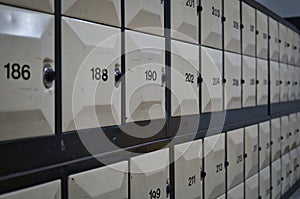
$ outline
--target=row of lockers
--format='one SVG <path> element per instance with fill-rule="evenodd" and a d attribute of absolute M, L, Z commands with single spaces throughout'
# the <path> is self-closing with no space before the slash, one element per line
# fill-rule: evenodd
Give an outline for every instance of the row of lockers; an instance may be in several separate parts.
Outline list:
<path fill-rule="evenodd" d="M 208 137 L 190 142 L 174 145 L 175 179 L 175 198 L 224 198 L 223 194 L 227 193 L 227 198 L 237 199 L 250 198 L 280 198 L 300 177 L 300 136 L 299 131 L 300 113 L 274 118 L 268 121 Z M 125 161 L 68 176 L 68 194 L 70 199 L 93 198 L 128 198 L 128 189 L 132 199 L 149 198 L 169 198 L 169 148 L 168 148 L 130 158 L 129 163 Z M 43 198 L 60 198 L 60 181 L 51 183 L 15 192 L 2 195 L 0 199 L 28 198 L 41 198 L 39 194 L 43 194 Z M 128 170 L 130 178 L 130 189 L 128 185 Z"/>

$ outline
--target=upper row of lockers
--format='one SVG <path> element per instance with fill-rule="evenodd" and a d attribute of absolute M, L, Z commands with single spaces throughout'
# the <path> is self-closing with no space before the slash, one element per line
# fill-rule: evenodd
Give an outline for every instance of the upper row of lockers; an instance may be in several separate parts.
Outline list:
<path fill-rule="evenodd" d="M 171 8 L 171 37 L 180 40 L 215 48 L 257 57 L 264 59 L 268 59 L 268 47 L 269 49 L 269 56 L 271 60 L 278 61 L 295 65 L 300 65 L 300 36 L 293 26 L 288 27 L 284 24 L 258 10 L 244 2 L 237 0 L 170 0 Z M 98 23 L 105 24 L 117 27 L 121 27 L 122 16 L 121 7 L 121 0 L 94 0 L 87 2 L 83 0 L 62 0 L 61 5 L 62 15 L 69 16 Z M 164 34 L 164 21 L 165 16 L 164 11 L 164 0 L 124 0 L 125 28 L 132 29 L 138 29 L 141 31 L 163 36 Z M 54 0 L 44 0 L 38 1 L 22 0 L 0 0 L 2 3 L 24 7 L 45 12 L 54 13 Z M 144 27 L 155 27 L 149 29 Z M 224 28 L 224 38 L 223 35 L 223 26 Z"/>

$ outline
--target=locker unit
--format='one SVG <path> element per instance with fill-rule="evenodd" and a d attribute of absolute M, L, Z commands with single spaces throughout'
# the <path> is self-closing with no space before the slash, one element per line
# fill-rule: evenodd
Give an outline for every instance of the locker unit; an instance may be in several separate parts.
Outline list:
<path fill-rule="evenodd" d="M 244 134 L 245 140 L 245 152 L 244 152 L 246 156 L 245 161 L 245 177 L 246 179 L 258 172 L 258 166 L 259 168 L 258 161 L 258 125 L 254 125 L 246 127 L 245 128 L 245 136 Z"/>
<path fill-rule="evenodd" d="M 247 4 L 243 2 L 242 3 L 242 45 L 243 51 L 242 51 L 244 55 L 255 56 L 256 44 L 255 45 L 256 39 L 256 32 L 255 34 L 256 26 L 256 18 L 255 9 Z"/>
<path fill-rule="evenodd" d="M 296 76 L 295 79 L 296 77 L 295 82 L 296 82 L 295 89 L 296 100 L 300 100 L 300 67 L 296 66 L 295 69 Z M 300 55 L 300 52 L 299 53 Z"/>
<path fill-rule="evenodd" d="M 267 15 L 264 14 L 258 10 L 256 10 L 256 22 L 257 28 L 256 35 L 257 33 L 256 42 L 257 52 L 256 56 L 259 58 L 266 59 L 268 59 L 268 35 L 269 37 L 268 30 L 268 19 Z"/>
<path fill-rule="evenodd" d="M 219 134 L 217 135 L 204 138 L 204 169 L 206 173 L 206 175 L 204 183 L 205 191 L 204 189 L 205 196 L 203 197 L 209 199 L 216 198 L 224 193 L 225 193 L 225 166 L 224 162 L 225 158 L 225 135 L 223 134 Z"/>
<path fill-rule="evenodd" d="M 268 120 L 267 122 L 261 123 L 259 125 L 259 156 L 260 170 L 264 168 L 270 164 L 270 151 L 271 153 L 270 146 L 270 124 Z"/>
<path fill-rule="evenodd" d="M 72 175 L 68 177 L 68 194 L 69 198 L 76 199 L 80 199 L 84 198 L 89 199 L 105 199 L 109 198 L 114 199 L 112 198 L 128 199 L 128 162 L 126 161 L 121 162 L 95 169 Z"/>
<path fill-rule="evenodd" d="M 300 171 L 299 167 L 300 163 L 300 146 L 298 146 L 297 149 L 297 156 L 298 158 L 297 163 L 298 161 L 297 168 L 297 180 L 299 180 L 300 178 Z"/>
<path fill-rule="evenodd" d="M 35 186 L 16 191 L 1 195 L 0 194 L 0 199 L 35 199 L 39 198 L 50 199 L 61 199 L 61 181 L 59 180 L 55 180 L 57 181 L 54 181 Z"/>
<path fill-rule="evenodd" d="M 256 105 L 256 62 L 255 58 L 247 56 L 243 56 L 242 73 L 242 91 L 243 107 L 251 107 Z"/>
<path fill-rule="evenodd" d="M 290 114 L 289 117 L 289 136 L 290 134 L 289 141 L 290 139 L 289 146 L 290 150 L 291 150 L 297 147 L 297 134 L 296 136 L 297 130 L 297 116 L 294 112 L 294 114 Z"/>
<path fill-rule="evenodd" d="M 226 110 L 231 109 L 236 109 L 241 108 L 241 56 L 237 54 L 226 52 L 225 53 L 225 72 L 224 70 L 225 75 L 225 79 L 226 81 L 224 85 L 224 100 L 225 106 L 224 106 Z"/>
<path fill-rule="evenodd" d="M 270 93 L 270 97 L 271 103 L 279 103 L 280 99 L 280 72 L 279 63 L 275 61 L 270 61 L 270 83 L 271 81 L 270 88 L 271 86 Z"/>
<path fill-rule="evenodd" d="M 62 3 L 62 13 L 63 15 L 77 18 L 106 24 L 119 27 L 121 26 L 121 0 L 103 0 L 99 1 L 95 0 L 92 0 L 87 3 L 83 0 L 63 0 Z"/>
<path fill-rule="evenodd" d="M 296 65 L 299 66 L 300 66 L 300 34 L 297 34 L 296 39 L 297 37 L 297 45 L 296 60 Z"/>
<path fill-rule="evenodd" d="M 164 1 L 160 0 L 156 1 L 142 0 L 132 0 L 130 1 L 125 1 L 125 27 L 130 29 L 134 29 L 140 31 L 154 34 L 163 35 L 164 35 Z"/>
<path fill-rule="evenodd" d="M 193 141 L 181 144 L 175 145 L 174 149 L 175 161 L 175 198 L 190 198 L 192 199 L 197 198 L 201 198 L 202 194 L 202 181 L 201 177 L 202 163 L 202 140 Z"/>
<path fill-rule="evenodd" d="M 280 62 L 285 63 L 287 63 L 288 59 L 288 34 L 287 27 L 281 23 L 279 23 L 279 42 L 280 48 L 279 46 L 280 52 L 279 50 L 280 58 Z"/>
<path fill-rule="evenodd" d="M 1 66 L 0 71 L 0 89 L 3 94 L 0 97 L 0 120 L 1 131 L 0 141 L 31 137 L 50 135 L 54 134 L 54 95 L 55 91 L 54 86 L 55 71 L 54 61 L 54 17 L 53 15 L 0 5 L 0 39 L 1 43 L 0 52 L 0 62 Z"/>
<path fill-rule="evenodd" d="M 259 181 L 259 176 L 260 175 L 256 174 L 255 175 L 245 180 L 245 198 L 250 199 L 258 199 L 259 197 L 259 185 L 258 187 Z"/>
<path fill-rule="evenodd" d="M 121 123 L 121 87 L 120 82 L 115 81 L 115 70 L 120 70 L 120 56 L 121 54 L 120 29 L 118 29 L 70 18 L 64 17 L 62 21 L 62 65 L 63 63 L 62 72 L 63 81 L 62 88 L 62 99 L 63 131 L 71 131 L 81 129 L 94 128 L 102 126 L 106 126 L 117 125 Z"/>
<path fill-rule="evenodd" d="M 280 64 L 280 102 L 284 102 L 288 101 L 288 96 L 289 92 L 288 87 L 289 87 L 288 80 L 288 68 L 287 64 L 281 63 Z"/>
<path fill-rule="evenodd" d="M 296 138 L 297 142 L 297 146 L 300 146 L 300 130 L 299 132 L 300 128 L 300 112 L 298 112 L 297 114 L 296 112 L 297 119 L 296 134 L 297 134 Z"/>
<path fill-rule="evenodd" d="M 289 51 L 288 52 L 288 64 L 293 65 L 295 64 L 295 59 L 294 48 L 293 48 L 295 43 L 294 34 L 295 34 L 293 30 L 289 28 L 288 29 L 288 45 L 289 43 L 288 47 Z"/>
<path fill-rule="evenodd" d="M 222 51 L 204 47 L 201 47 L 201 74 L 203 79 L 202 86 L 202 112 L 208 112 L 219 111 L 223 110 L 223 81 L 222 77 L 223 71 Z"/>
<path fill-rule="evenodd" d="M 128 52 L 126 56 L 126 107 L 126 121 L 129 122 L 156 119 L 160 119 L 165 117 L 165 113 L 164 109 L 165 105 L 165 83 L 164 79 L 165 73 L 165 66 L 164 61 L 165 57 L 164 46 L 164 39 L 159 37 L 147 35 L 131 31 L 125 31 L 126 43 L 126 52 Z"/>
<path fill-rule="evenodd" d="M 281 155 L 283 155 L 289 152 L 289 145 L 290 141 L 289 130 L 289 120 L 288 116 L 285 116 L 281 117 Z"/>
<path fill-rule="evenodd" d="M 238 184 L 242 182 L 243 178 L 243 171 L 244 173 L 243 164 L 244 160 L 243 156 L 244 152 L 243 147 L 243 143 L 244 135 L 243 137 L 244 130 L 242 129 L 239 129 L 227 132 L 227 161 L 229 162 L 229 166 L 227 168 L 227 189 L 230 189 L 238 185 Z"/>
<path fill-rule="evenodd" d="M 269 44 L 269 55 L 271 60 L 275 61 L 279 61 L 279 26 L 278 22 L 274 19 L 270 17 L 269 18 L 269 33 L 270 37 Z"/>
<path fill-rule="evenodd" d="M 161 150 L 134 157 L 130 159 L 130 193 L 132 199 L 149 198 L 153 198 L 157 197 L 162 198 L 168 198 L 168 195 L 166 191 L 166 188 L 169 183 L 169 149 L 161 149 Z M 152 163 L 155 162 L 155 164 Z"/>
<path fill-rule="evenodd" d="M 204 46 L 211 47 L 219 49 L 222 49 L 222 39 L 223 41 L 222 32 L 222 4 L 222 0 L 205 0 L 201 1 L 202 10 L 201 15 L 201 44 Z"/>
<path fill-rule="evenodd" d="M 54 0 L 42 0 L 38 1 L 26 0 L 0 0 L 0 3 L 3 3 L 8 4 L 14 6 L 18 6 L 30 9 L 37 10 L 45 12 L 53 13 L 54 11 Z"/>
<path fill-rule="evenodd" d="M 297 149 L 292 149 L 294 150 L 291 150 L 289 154 L 290 156 L 290 172 L 291 170 L 290 175 L 290 186 L 292 186 L 296 183 L 297 179 L 297 173 L 298 167 L 297 169 L 298 161 L 298 156 Z"/>
<path fill-rule="evenodd" d="M 227 198 L 230 199 L 244 199 L 244 183 L 242 183 L 237 186 L 233 188 L 227 192 Z"/>
<path fill-rule="evenodd" d="M 290 101 L 294 101 L 295 99 L 295 88 L 294 90 L 295 84 L 294 86 L 295 73 L 294 66 L 290 65 L 288 65 L 288 72 L 287 70 L 288 76 L 288 100 Z"/>
<path fill-rule="evenodd" d="M 282 185 L 281 188 L 282 186 L 281 193 L 283 194 L 289 189 L 290 185 L 290 160 L 289 153 L 286 154 L 281 157 L 281 163 L 282 179 L 281 177 L 282 181 Z"/>
<path fill-rule="evenodd" d="M 261 199 L 265 199 L 270 198 L 271 193 L 270 176 L 270 168 L 269 166 L 260 171 L 259 174 L 259 187 L 259 194 Z"/>
<path fill-rule="evenodd" d="M 198 5 L 199 1 L 194 1 L 179 0 L 175 1 L 171 1 L 171 29 L 172 30 L 171 34 L 172 38 L 174 38 L 195 43 L 199 42 L 198 38 L 199 32 L 199 25 L 198 18 L 199 20 Z"/>
<path fill-rule="evenodd" d="M 281 152 L 281 133 L 280 118 L 276 118 L 271 120 L 271 154 L 271 160 L 274 161 L 280 158 Z"/>
<path fill-rule="evenodd" d="M 272 198 L 275 199 L 279 199 L 281 196 L 281 160 L 279 159 L 274 162 L 272 162 L 271 169 L 271 187 L 273 187 L 272 192 Z"/>
<path fill-rule="evenodd" d="M 238 0 L 227 0 L 224 4 L 224 15 L 226 20 L 224 22 L 224 50 L 233 52 L 238 53 L 240 53 L 241 49 L 241 38 L 240 33 L 241 35 L 240 26 L 240 1 Z"/>
<path fill-rule="evenodd" d="M 199 74 L 199 48 L 198 46 L 176 41 L 172 41 L 172 53 L 171 57 L 172 69 L 171 81 L 172 89 L 172 116 L 187 115 L 199 114 L 199 84 L 198 80 Z"/>
<path fill-rule="evenodd" d="M 257 59 L 257 105 L 267 105 L 268 101 L 268 62 L 265 60 L 261 59 Z"/>

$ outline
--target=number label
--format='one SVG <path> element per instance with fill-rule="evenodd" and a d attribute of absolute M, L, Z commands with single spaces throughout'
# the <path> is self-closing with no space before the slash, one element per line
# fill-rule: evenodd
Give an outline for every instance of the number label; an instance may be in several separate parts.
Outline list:
<path fill-rule="evenodd" d="M 98 67 L 94 67 L 89 70 L 92 72 L 92 80 L 101 80 L 105 82 L 108 80 L 108 70 L 106 69 L 102 69 Z"/>
<path fill-rule="evenodd" d="M 24 65 L 22 66 L 17 63 L 13 63 L 12 65 L 9 63 L 8 63 L 3 67 L 6 69 L 7 79 L 11 79 L 11 78 L 15 80 L 21 79 L 25 80 L 29 80 L 31 76 L 30 67 L 29 65 Z"/>
<path fill-rule="evenodd" d="M 255 26 L 254 25 L 250 25 L 250 32 L 254 32 L 255 28 Z"/>
<path fill-rule="evenodd" d="M 185 73 L 185 81 L 190 83 L 194 83 L 194 75 L 190 73 Z"/>
<path fill-rule="evenodd" d="M 216 173 L 222 172 L 223 168 L 223 164 L 221 163 L 217 165 L 216 166 Z"/>
<path fill-rule="evenodd" d="M 239 22 L 235 21 L 233 21 L 233 28 L 238 29 L 239 29 Z"/>
<path fill-rule="evenodd" d="M 213 84 L 214 86 L 220 84 L 220 78 L 216 77 L 214 78 L 213 79 Z"/>
<path fill-rule="evenodd" d="M 239 80 L 238 79 L 234 79 L 233 77 L 233 86 L 239 86 Z"/>
<path fill-rule="evenodd" d="M 243 157 L 244 156 L 241 155 L 237 156 L 237 164 L 242 163 Z"/>
<path fill-rule="evenodd" d="M 213 6 L 212 9 L 212 15 L 219 18 L 220 16 L 220 10 L 216 8 Z"/>
<path fill-rule="evenodd" d="M 187 7 L 191 7 L 194 8 L 195 7 L 195 3 L 194 0 L 187 0 L 186 5 Z"/>
<path fill-rule="evenodd" d="M 191 186 L 196 183 L 196 176 L 194 175 L 188 178 L 188 186 Z"/>
<path fill-rule="evenodd" d="M 160 198 L 161 194 L 161 192 L 160 188 L 156 188 L 158 189 L 150 190 L 149 193 L 150 199 L 156 199 Z"/>
<path fill-rule="evenodd" d="M 145 77 L 146 81 L 156 81 L 157 79 L 157 72 L 155 70 L 151 71 L 153 70 L 149 70 L 145 71 Z"/>

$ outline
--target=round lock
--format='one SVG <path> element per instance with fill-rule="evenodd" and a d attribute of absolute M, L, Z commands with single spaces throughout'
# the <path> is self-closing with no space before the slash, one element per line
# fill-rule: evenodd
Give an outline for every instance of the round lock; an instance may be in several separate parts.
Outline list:
<path fill-rule="evenodd" d="M 55 72 L 50 64 L 45 64 L 43 68 L 43 81 L 45 88 L 49 89 L 50 88 L 52 87 L 53 83 L 53 82 L 55 79 Z"/>

